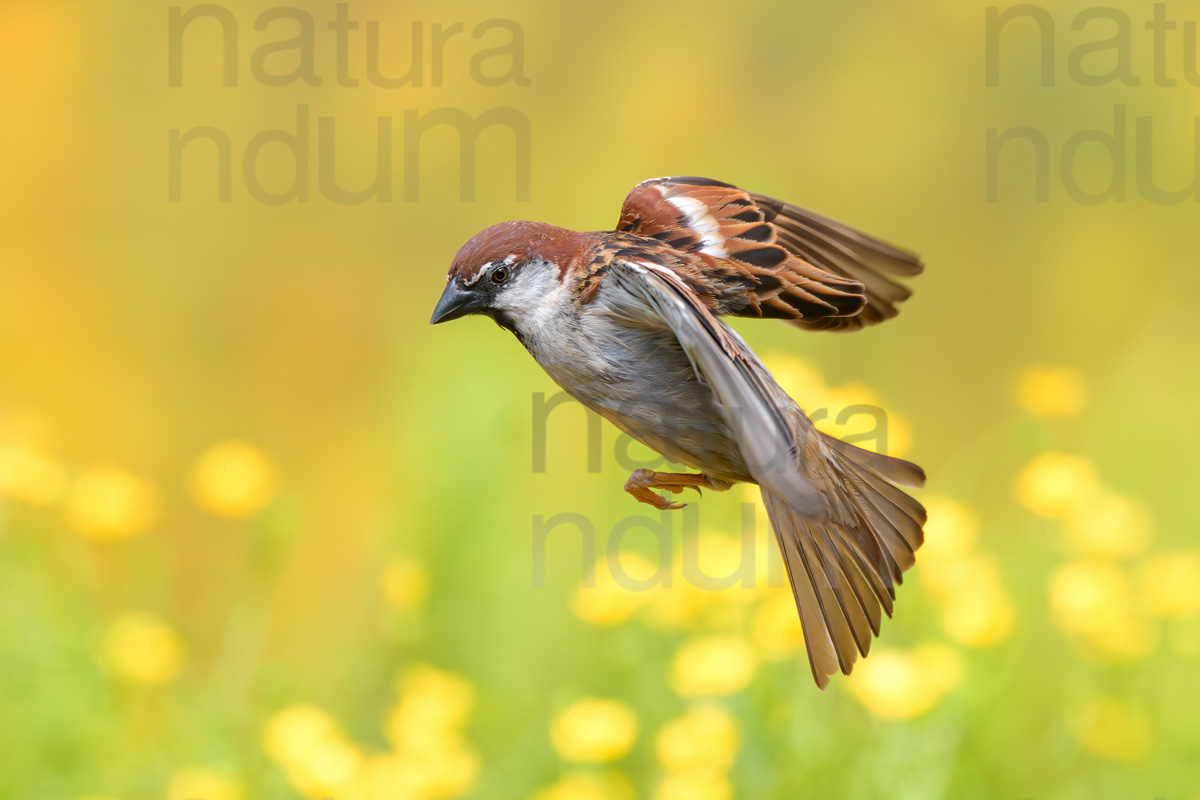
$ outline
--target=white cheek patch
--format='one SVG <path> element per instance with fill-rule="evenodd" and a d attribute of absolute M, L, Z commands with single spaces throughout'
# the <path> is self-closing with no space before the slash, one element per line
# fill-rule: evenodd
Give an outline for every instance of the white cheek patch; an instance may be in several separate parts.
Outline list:
<path fill-rule="evenodd" d="M 706 205 L 697 199 L 682 194 L 667 198 L 664 193 L 664 198 L 681 212 L 685 217 L 687 226 L 700 235 L 701 239 L 701 252 L 725 259 L 728 255 L 723 246 L 726 239 L 720 234 L 719 225 L 711 216 Z"/>
<path fill-rule="evenodd" d="M 566 285 L 557 278 L 555 266 L 544 262 L 533 261 L 527 264 L 516 272 L 511 283 L 498 294 L 495 302 L 497 307 L 509 313 L 514 319 L 524 335 L 531 335 L 551 321 L 553 317 L 560 313 L 568 302 Z"/>

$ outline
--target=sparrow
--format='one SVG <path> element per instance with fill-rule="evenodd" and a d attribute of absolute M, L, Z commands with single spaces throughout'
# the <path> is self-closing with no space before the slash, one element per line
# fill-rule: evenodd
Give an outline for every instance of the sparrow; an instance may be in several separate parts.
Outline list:
<path fill-rule="evenodd" d="M 696 471 L 688 474 L 637 469 L 624 486 L 635 499 L 664 510 L 682 507 L 660 491 L 677 494 L 687 488 L 723 491 L 738 483 L 757 483 L 790 580 L 814 680 L 823 689 L 837 670 L 847 675 L 879 634 L 882 613 L 892 616 L 896 589 L 923 541 L 924 507 L 896 486 L 923 487 L 926 476 L 914 463 L 865 450 L 820 432 L 722 316 L 779 319 L 807 330 L 853 331 L 891 319 L 912 292 L 899 281 L 924 270 L 916 255 L 810 211 L 718 181 L 695 177 L 667 177 L 641 182 L 625 199 L 614 231 L 576 232 L 540 222 L 514 221 L 493 225 L 474 236 L 457 252 L 431 319 L 432 325 L 474 314 L 487 316 L 512 333 L 561 389 L 667 459 Z"/>

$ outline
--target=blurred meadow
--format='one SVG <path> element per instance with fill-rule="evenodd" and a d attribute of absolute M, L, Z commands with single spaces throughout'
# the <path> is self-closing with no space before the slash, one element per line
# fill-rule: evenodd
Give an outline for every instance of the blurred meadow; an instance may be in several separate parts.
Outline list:
<path fill-rule="evenodd" d="M 988 5 L 975 2 L 710 3 L 374 2 L 326 3 L 242 2 L 205 6 L 172 46 L 170 3 L 4 0 L 0 15 L 0 797 L 27 800 L 440 800 L 707 800 L 805 798 L 1200 799 L 1200 504 L 1197 500 L 1200 221 L 1194 196 L 1164 197 L 1200 185 L 1200 92 L 1195 41 L 1200 2 L 1130 3 L 1098 13 L 1069 0 L 1009 20 L 995 37 L 995 80 L 988 81 Z M 481 317 L 431 329 L 427 321 L 456 248 L 486 224 L 524 217 L 584 230 L 613 227 L 624 195 L 641 179 L 674 174 L 710 176 L 812 208 L 920 252 L 928 267 L 898 319 L 851 336 L 804 333 L 770 321 L 735 324 L 806 410 L 826 409 L 832 432 L 862 433 L 863 418 L 836 419 L 859 403 L 887 409 L 887 449 L 927 469 L 928 539 L 869 658 L 822 693 L 813 686 L 790 593 L 765 579 L 775 550 L 754 490 L 713 494 L 662 520 L 621 491 L 630 468 L 611 426 L 594 449 L 578 405 L 550 411 L 540 452 L 538 404 L 558 391 L 514 340 Z M 736 571 L 742 530 L 754 532 L 753 581 L 714 591 L 682 574 L 689 540 L 710 576 Z M 478 135 L 473 184 L 453 127 L 412 128 L 438 108 L 502 120 Z M 620 531 L 619 570 L 654 586 L 634 592 L 599 555 Z M 1033 137 L 1004 144 L 989 166 L 988 132 L 1020 128 Z M 379 188 L 383 151 L 392 188 L 358 203 L 337 194 Z M 212 128 L 180 151 L 172 193 L 172 136 Z M 560 513 L 586 520 L 592 538 L 568 524 L 535 534 Z M 298 173 L 294 153 L 273 130 L 308 140 Z M 671 529 L 662 542 L 635 518 Z"/>

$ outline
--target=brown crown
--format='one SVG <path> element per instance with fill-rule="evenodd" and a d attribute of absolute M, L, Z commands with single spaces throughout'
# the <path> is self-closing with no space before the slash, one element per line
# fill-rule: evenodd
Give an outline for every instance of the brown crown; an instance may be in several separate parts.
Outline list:
<path fill-rule="evenodd" d="M 471 238 L 457 253 L 450 268 L 449 275 L 469 283 L 484 264 L 502 261 L 514 255 L 518 264 L 536 255 L 560 267 L 560 278 L 587 249 L 590 243 L 588 235 L 575 232 L 544 223 L 527 221 L 510 221 L 488 227 Z"/>

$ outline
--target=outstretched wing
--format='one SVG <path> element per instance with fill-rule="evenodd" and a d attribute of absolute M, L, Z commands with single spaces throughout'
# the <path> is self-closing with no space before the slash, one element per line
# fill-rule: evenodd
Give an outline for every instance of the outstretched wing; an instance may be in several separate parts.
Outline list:
<path fill-rule="evenodd" d="M 699 377 L 712 388 L 762 494 L 781 549 L 801 619 L 814 680 L 823 688 L 834 671 L 849 673 L 858 654 L 866 655 L 880 628 L 882 613 L 892 615 L 894 586 L 913 563 L 925 517 L 921 506 L 889 482 L 922 485 L 925 475 L 913 464 L 862 450 L 817 434 L 799 408 L 780 405 L 785 395 L 746 344 L 721 321 L 674 270 L 648 261 L 615 259 L 609 264 L 602 300 L 610 312 L 634 324 L 667 328 L 675 335 Z M 802 465 L 816 466 L 824 496 L 812 484 Z"/>
<path fill-rule="evenodd" d="M 698 177 L 655 178 L 637 185 L 624 202 L 617 230 L 662 241 L 678 251 L 696 254 L 715 270 L 735 270 L 749 278 L 740 302 L 723 304 L 722 311 L 739 316 L 784 318 L 803 328 L 849 331 L 872 325 L 897 315 L 897 305 L 912 294 L 897 278 L 917 275 L 924 269 L 916 256 L 830 219 L 763 195 L 747 192 L 729 184 Z"/>
<path fill-rule="evenodd" d="M 812 518 L 824 515 L 823 501 L 800 470 L 800 437 L 789 417 L 774 398 L 769 374 L 738 334 L 721 322 L 672 270 L 648 261 L 640 262 L 618 259 L 609 264 L 604 301 L 612 312 L 637 324 L 668 327 L 676 337 L 699 377 L 712 388 L 752 475 L 760 485 L 785 498 L 796 511 Z"/>

